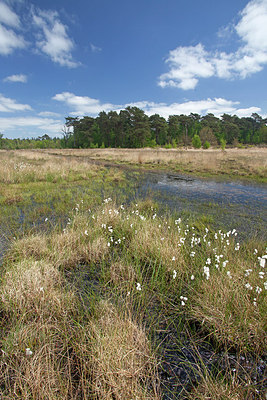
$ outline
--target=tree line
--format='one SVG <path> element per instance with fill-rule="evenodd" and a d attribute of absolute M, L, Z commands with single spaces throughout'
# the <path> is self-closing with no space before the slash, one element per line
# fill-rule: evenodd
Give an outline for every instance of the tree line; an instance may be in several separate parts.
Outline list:
<path fill-rule="evenodd" d="M 248 117 L 240 118 L 234 115 L 223 114 L 221 118 L 219 118 L 210 113 L 204 116 L 193 113 L 189 115 L 173 115 L 169 116 L 168 120 L 157 114 L 152 115 L 148 117 L 143 110 L 137 107 L 128 107 L 120 112 L 112 111 L 107 113 L 103 111 L 95 118 L 86 116 L 80 119 L 79 118 L 67 117 L 63 141 L 63 146 L 74 148 L 105 147 L 115 147 L 130 148 L 164 146 L 170 147 L 185 146 L 191 145 L 195 136 L 199 137 L 201 145 L 208 143 L 211 145 L 218 145 L 223 141 L 227 144 L 232 145 L 240 143 L 243 144 L 256 144 L 267 143 L 267 120 L 255 113 Z"/>
<path fill-rule="evenodd" d="M 103 111 L 95 118 L 86 116 L 82 118 L 74 117 L 67 117 L 65 125 L 61 133 L 64 137 L 51 139 L 47 134 L 35 139 L 4 139 L 0 133 L 0 148 L 57 148 L 102 148 L 110 147 L 133 148 L 163 146 L 167 147 L 188 146 L 192 145 L 206 148 L 219 145 L 258 144 L 267 143 L 267 121 L 255 112 L 249 117 L 240 118 L 235 115 L 224 114 L 219 118 L 210 113 L 204 116 L 194 113 L 187 115 L 171 115 L 167 120 L 158 114 L 147 116 L 143 110 L 137 107 L 128 107 L 119 112 L 111 111 L 107 113 Z"/>
<path fill-rule="evenodd" d="M 0 149 L 12 150 L 19 149 L 35 149 L 58 148 L 62 148 L 63 143 L 61 138 L 56 138 L 58 137 L 52 138 L 48 136 L 50 135 L 45 134 L 42 136 L 35 138 L 28 138 L 24 139 L 16 138 L 14 139 L 4 138 L 4 134 L 0 133 Z"/>

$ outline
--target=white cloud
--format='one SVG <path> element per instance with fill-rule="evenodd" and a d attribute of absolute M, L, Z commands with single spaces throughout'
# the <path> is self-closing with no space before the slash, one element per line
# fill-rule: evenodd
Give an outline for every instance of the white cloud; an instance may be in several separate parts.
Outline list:
<path fill-rule="evenodd" d="M 181 103 L 175 103 L 169 104 L 144 101 L 130 103 L 122 105 L 118 105 L 109 103 L 101 103 L 100 100 L 95 99 L 85 96 L 77 96 L 69 91 L 54 95 L 53 99 L 65 103 L 70 109 L 70 115 L 81 117 L 85 115 L 89 115 L 96 116 L 99 112 L 104 111 L 108 112 L 113 110 L 118 112 L 128 106 L 134 107 L 135 106 L 144 110 L 147 115 L 159 114 L 166 119 L 171 115 L 175 115 L 195 113 L 202 115 L 209 113 L 212 113 L 216 116 L 220 117 L 222 114 L 227 113 L 233 115 L 237 115 L 241 117 L 245 116 L 249 116 L 254 112 L 260 113 L 261 109 L 258 107 L 252 107 L 244 109 L 238 107 L 240 102 L 228 100 L 221 98 L 208 99 L 196 101 L 189 101 Z"/>
<path fill-rule="evenodd" d="M 12 53 L 15 49 L 24 48 L 26 47 L 26 43 L 23 37 L 19 35 L 16 34 L 13 30 L 5 28 L 5 27 L 0 24 L 0 54 L 3 55 L 8 55 Z"/>
<path fill-rule="evenodd" d="M 14 100 L 10 98 L 4 97 L 4 96 L 0 94 L 0 112 L 10 112 L 21 111 L 32 110 L 31 106 L 27 104 L 20 104 L 18 103 Z"/>
<path fill-rule="evenodd" d="M 184 47 L 180 46 L 169 52 L 166 62 L 169 66 L 169 71 L 160 76 L 158 84 L 162 87 L 175 87 L 186 90 L 195 88 L 200 78 L 208 78 L 214 76 L 224 79 L 245 78 L 253 74 L 262 70 L 267 63 L 267 0 L 251 0 L 240 14 L 240 20 L 234 29 L 241 40 L 242 44 L 235 53 L 227 53 L 218 51 L 214 52 L 208 52 L 201 43 L 194 46 Z M 231 29 L 224 28 L 223 32 L 229 33 Z"/>
<path fill-rule="evenodd" d="M 18 132 L 25 137 L 30 137 L 37 136 L 41 133 L 47 132 L 53 135 L 59 135 L 61 131 L 63 124 L 61 120 L 49 119 L 50 118 L 27 117 L 14 117 L 12 118 L 0 118 L 0 122 L 1 130 L 6 134 L 10 136 L 18 137 Z M 14 131 L 16 131 L 16 135 L 13 134 Z M 38 130 L 38 132 L 35 131 Z"/>
<path fill-rule="evenodd" d="M 17 74 L 8 76 L 2 80 L 5 82 L 17 82 L 26 83 L 27 81 L 27 76 L 23 74 Z"/>
<path fill-rule="evenodd" d="M 143 108 L 145 112 L 149 115 L 158 114 L 162 116 L 166 119 L 171 115 L 178 115 L 183 114 L 188 115 L 191 113 L 196 113 L 202 115 L 206 114 L 211 113 L 218 117 L 225 113 L 233 115 L 234 114 L 238 115 L 240 111 L 238 107 L 239 103 L 221 98 L 216 98 L 212 99 L 208 98 L 208 99 L 196 101 L 189 101 L 182 103 L 173 103 L 169 105 L 164 103 L 151 105 L 149 104 Z M 243 110 L 243 116 L 250 116 L 252 112 L 259 112 L 261 108 L 254 107 L 247 109 L 247 113 Z"/>
<path fill-rule="evenodd" d="M 1 2 L 0 3 L 0 23 L 4 23 L 6 25 L 13 27 L 18 27 L 20 26 L 20 22 L 19 18 L 5 3 Z"/>
<path fill-rule="evenodd" d="M 73 60 L 71 52 L 74 48 L 74 43 L 67 33 L 67 27 L 61 23 L 58 17 L 58 13 L 51 11 L 46 11 L 38 10 L 37 13 L 33 13 L 33 21 L 35 25 L 39 30 L 37 37 L 36 45 L 41 52 L 45 54 L 51 58 L 53 62 L 60 64 L 62 66 L 66 66 L 72 68 L 76 67 L 80 64 Z"/>
<path fill-rule="evenodd" d="M 70 107 L 75 110 L 69 114 L 74 115 L 96 115 L 102 111 L 109 111 L 115 109 L 120 108 L 120 106 L 114 106 L 113 104 L 107 103 L 102 104 L 99 100 L 95 99 L 85 96 L 78 96 L 72 93 L 68 92 L 64 92 L 56 95 L 51 99 L 66 103 Z"/>
<path fill-rule="evenodd" d="M 189 89 L 193 89 L 197 83 L 197 79 L 194 77 L 201 77 L 206 78 L 211 77 L 214 73 L 214 67 L 210 61 L 207 53 L 202 45 L 198 44 L 197 46 L 183 47 L 179 47 L 174 50 L 170 51 L 167 61 L 171 68 L 169 72 L 165 74 L 161 75 L 159 85 L 162 87 L 168 86 L 177 87 L 185 90 Z"/>
<path fill-rule="evenodd" d="M 101 52 L 102 50 L 103 49 L 99 47 L 94 45 L 95 44 L 90 43 L 91 51 L 95 53 Z"/>
<path fill-rule="evenodd" d="M 20 28 L 20 21 L 18 16 L 9 8 L 7 4 L 0 2 L 0 55 L 8 55 L 12 53 L 15 49 L 22 48 L 26 47 L 26 43 L 23 37 L 17 34 L 14 30 L 9 28 Z"/>
<path fill-rule="evenodd" d="M 38 113 L 39 116 L 46 117 L 60 117 L 60 114 L 53 112 L 47 111 L 42 112 Z"/>
<path fill-rule="evenodd" d="M 267 50 L 267 4 L 266 0 L 251 0 L 247 5 L 241 13 L 242 18 L 236 26 L 236 30 L 241 39 L 246 43 L 246 49 L 249 49 L 253 51 L 258 50 Z"/>

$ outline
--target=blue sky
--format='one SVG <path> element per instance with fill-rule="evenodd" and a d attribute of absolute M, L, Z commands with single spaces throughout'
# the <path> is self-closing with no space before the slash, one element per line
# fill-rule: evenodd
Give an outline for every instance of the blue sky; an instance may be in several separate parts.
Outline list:
<path fill-rule="evenodd" d="M 59 136 L 67 116 L 97 116 L 100 111 L 120 110 L 129 105 L 141 107 L 148 115 L 158 113 L 167 119 L 169 115 L 197 113 L 204 115 L 210 111 L 218 116 L 226 113 L 249 117 L 254 111 L 267 118 L 267 0 L 236 1 L 191 0 L 76 0 L 0 0 L 0 131 L 6 137 L 36 137 L 46 133 L 52 136 Z"/>

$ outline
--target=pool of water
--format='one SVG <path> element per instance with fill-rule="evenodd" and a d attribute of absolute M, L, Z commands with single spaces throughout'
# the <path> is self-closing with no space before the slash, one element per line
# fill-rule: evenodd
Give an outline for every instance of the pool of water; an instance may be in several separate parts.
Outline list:
<path fill-rule="evenodd" d="M 216 226 L 231 229 L 235 228 L 239 230 L 240 237 L 243 239 L 255 236 L 266 240 L 267 212 L 267 189 L 266 185 L 240 182 L 226 181 L 219 181 L 212 179 L 201 179 L 166 173 L 143 173 L 138 179 L 136 197 L 144 198 L 148 196 L 157 201 L 163 206 L 167 206 L 172 211 L 195 214 L 203 214 L 212 218 Z"/>

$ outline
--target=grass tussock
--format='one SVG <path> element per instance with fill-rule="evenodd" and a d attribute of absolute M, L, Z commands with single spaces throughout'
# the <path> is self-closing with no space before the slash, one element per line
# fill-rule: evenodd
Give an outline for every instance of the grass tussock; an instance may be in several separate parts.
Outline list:
<path fill-rule="evenodd" d="M 96 237 L 95 239 L 90 240 L 80 226 L 80 230 L 70 229 L 62 233 L 55 232 L 51 236 L 42 234 L 27 236 L 14 243 L 12 250 L 9 251 L 7 258 L 14 261 L 17 259 L 26 258 L 32 258 L 36 260 L 46 260 L 55 266 L 65 269 L 70 269 L 82 263 L 99 263 L 104 258 L 108 251 L 107 243 L 103 236 Z"/>
<path fill-rule="evenodd" d="M 233 377 L 232 381 L 228 382 L 222 379 L 215 379 L 208 375 L 209 376 L 203 377 L 202 383 L 195 388 L 191 391 L 186 398 L 189 400 L 227 400 L 253 400 L 256 398 L 257 394 L 248 384 L 246 388 Z"/>
<path fill-rule="evenodd" d="M 250 278 L 248 287 L 247 270 L 238 263 L 239 268 L 238 272 L 232 272 L 228 271 L 228 276 L 226 271 L 212 274 L 209 280 L 204 280 L 194 293 L 192 297 L 193 305 L 190 311 L 191 316 L 199 321 L 205 329 L 212 333 L 219 343 L 226 345 L 233 344 L 245 350 L 252 350 L 258 353 L 262 353 L 266 347 L 266 320 L 264 317 L 264 309 L 266 309 L 266 296 L 260 291 L 262 286 L 262 280 L 256 272 Z M 258 269 L 255 264 L 254 269 Z"/>
<path fill-rule="evenodd" d="M 145 331 L 133 321 L 130 315 L 121 316 L 115 308 L 106 301 L 99 304 L 99 317 L 96 322 L 91 325 L 93 339 L 91 345 L 92 356 L 93 392 L 98 399 L 108 400 L 117 399 L 131 399 L 131 398 L 143 400 L 154 399 L 160 399 L 157 392 L 155 379 L 156 375 L 155 367 L 156 362 L 151 353 L 149 343 Z"/>
<path fill-rule="evenodd" d="M 158 220 L 154 220 L 151 218 L 145 223 L 146 229 L 142 229 L 139 222 L 136 227 L 137 231 L 133 238 L 129 247 L 130 252 L 136 257 L 147 263 L 156 262 L 164 265 L 170 273 L 173 269 L 173 265 L 177 266 L 177 270 L 181 275 L 185 269 L 185 264 L 183 254 L 180 247 L 177 246 L 180 238 L 178 234 L 166 223 L 162 225 L 158 223 Z"/>
<path fill-rule="evenodd" d="M 80 393 L 83 382 L 83 377 L 76 373 L 81 364 L 78 354 L 78 349 L 74 347 L 81 337 L 77 324 L 79 320 L 79 305 L 78 300 L 74 292 L 68 288 L 63 276 L 56 267 L 43 261 L 39 262 L 28 260 L 7 267 L 2 283 L 0 294 L 0 302 L 2 318 L 1 323 L 2 327 L 1 342 L 2 356 L 0 362 L 0 376 L 1 382 L 0 393 L 2 399 L 47 399 L 51 400 L 73 398 Z M 84 375 L 89 376 L 84 369 Z"/>
<path fill-rule="evenodd" d="M 66 293 L 64 289 L 62 276 L 58 269 L 44 261 L 31 261 L 26 260 L 14 265 L 6 271 L 2 284 L 0 294 L 2 309 L 10 314 L 16 314 L 13 316 L 19 318 L 21 322 L 25 317 L 29 320 L 34 319 L 37 315 L 40 320 L 48 317 L 55 319 L 67 313 L 72 311 L 72 306 L 74 294 L 69 291 Z"/>
<path fill-rule="evenodd" d="M 137 278 L 136 273 L 134 266 L 121 261 L 117 261 L 119 262 L 115 262 L 110 265 L 110 280 L 112 284 L 113 285 L 118 288 L 120 287 L 124 287 L 125 289 L 125 286 L 129 288 L 132 287 Z"/>

